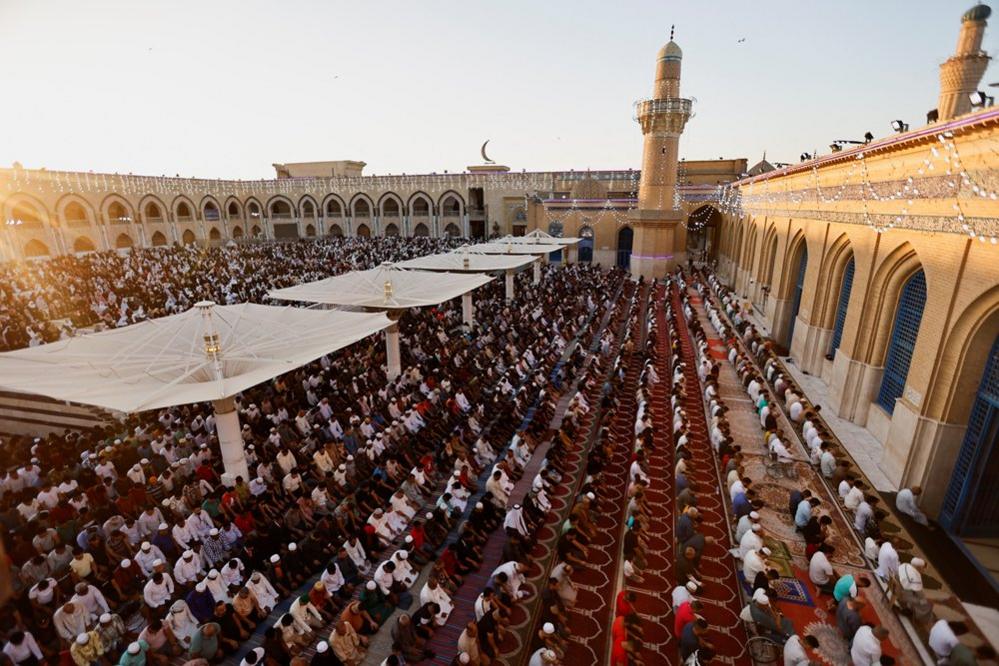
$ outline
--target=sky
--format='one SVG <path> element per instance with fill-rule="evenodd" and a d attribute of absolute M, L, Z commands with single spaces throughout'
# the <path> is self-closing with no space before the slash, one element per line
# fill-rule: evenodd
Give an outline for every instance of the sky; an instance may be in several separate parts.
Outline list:
<path fill-rule="evenodd" d="M 954 51 L 962 14 L 972 0 L 741 0 L 630 0 L 615 2 L 583 0 L 422 1 L 368 0 L 0 0 L 0 58 L 4 93 L 0 111 L 0 166 L 21 162 L 25 167 L 194 177 L 248 179 L 273 177 L 272 163 L 348 159 L 366 161 L 365 174 L 453 172 L 481 162 L 479 147 L 488 138 L 490 158 L 515 170 L 639 168 L 642 136 L 632 117 L 632 103 L 651 94 L 657 50 L 668 40 L 671 23 L 684 53 L 681 94 L 695 99 L 695 112 L 680 142 L 685 159 L 746 157 L 754 164 L 765 151 L 770 161 L 796 161 L 802 151 L 827 152 L 831 140 L 888 135 L 893 118 L 919 126 L 938 98 L 938 65 Z M 999 26 L 991 26 L 984 47 L 994 57 L 999 46 Z M 999 68 L 992 66 L 981 87 L 987 84 L 999 80 Z"/>

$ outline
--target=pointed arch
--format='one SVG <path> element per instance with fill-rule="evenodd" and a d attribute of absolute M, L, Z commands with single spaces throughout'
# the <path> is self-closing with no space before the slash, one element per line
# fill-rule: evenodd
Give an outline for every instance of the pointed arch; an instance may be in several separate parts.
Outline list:
<path fill-rule="evenodd" d="M 310 223 L 306 225 L 305 230 L 305 236 L 311 238 L 316 237 L 316 230 L 315 225 Z"/>
<path fill-rule="evenodd" d="M 357 228 L 356 232 L 356 236 L 360 237 L 369 238 L 371 234 L 370 228 L 366 224 L 362 223 Z"/>
<path fill-rule="evenodd" d="M 224 208 L 227 219 L 231 221 L 237 220 L 243 218 L 243 205 L 235 196 L 228 196 L 224 202 Z"/>
<path fill-rule="evenodd" d="M 910 277 L 923 268 L 922 262 L 913 246 L 907 242 L 903 242 L 887 254 L 879 263 L 868 283 L 868 292 L 856 335 L 855 346 L 850 357 L 877 367 L 883 367 L 885 358 L 901 290 Z"/>
<path fill-rule="evenodd" d="M 3 221 L 14 219 L 25 227 L 38 228 L 51 223 L 52 219 L 45 205 L 38 199 L 25 193 L 16 193 L 4 201 L 4 212 Z"/>
<path fill-rule="evenodd" d="M 167 237 L 160 231 L 156 231 L 152 234 L 151 241 L 152 246 L 157 247 L 164 246 L 168 244 Z"/>
<path fill-rule="evenodd" d="M 411 216 L 418 217 L 428 217 L 432 215 L 434 210 L 434 205 L 433 198 L 425 192 L 421 191 L 417 191 L 412 194 L 407 201 L 407 207 Z"/>
<path fill-rule="evenodd" d="M 317 201 L 310 195 L 306 194 L 299 199 L 298 208 L 300 215 L 303 219 L 317 219 L 320 215 L 320 211 Z"/>
<path fill-rule="evenodd" d="M 429 227 L 423 223 L 418 223 L 415 227 L 413 233 L 413 237 L 429 237 L 430 235 Z"/>
<path fill-rule="evenodd" d="M 236 239 L 240 239 L 244 237 L 244 232 L 241 226 L 237 225 L 233 227 L 232 234 L 232 238 Z"/>
<path fill-rule="evenodd" d="M 96 251 L 96 247 L 93 241 L 88 236 L 78 236 L 73 243 L 73 251 L 76 253 L 83 253 Z"/>
<path fill-rule="evenodd" d="M 399 228 L 395 223 L 389 223 L 384 230 L 384 237 L 396 237 L 400 235 Z"/>
<path fill-rule="evenodd" d="M 273 219 L 289 219 L 297 216 L 295 205 L 290 199 L 282 195 L 275 195 L 268 200 L 266 209 L 268 218 Z"/>
<path fill-rule="evenodd" d="M 404 205 L 400 196 L 393 192 L 386 192 L 378 199 L 378 209 L 381 217 L 386 218 L 400 218 L 404 213 Z"/>
<path fill-rule="evenodd" d="M 123 249 L 132 248 L 134 245 L 134 241 L 131 236 L 127 233 L 120 233 L 117 237 L 115 241 L 115 248 L 119 249 Z"/>
<path fill-rule="evenodd" d="M 258 239 L 264 237 L 260 226 L 258 225 L 254 225 L 251 230 L 251 238 Z"/>
<path fill-rule="evenodd" d="M 243 208 L 245 214 L 245 218 L 248 220 L 260 219 L 263 215 L 264 208 L 260 201 L 256 197 L 250 196 L 245 200 Z"/>
<path fill-rule="evenodd" d="M 212 227 L 209 231 L 209 240 L 214 241 L 219 241 L 222 239 L 222 235 L 217 227 Z"/>
<path fill-rule="evenodd" d="M 28 258 L 41 257 L 46 257 L 50 255 L 49 249 L 47 245 L 39 240 L 33 239 L 25 244 L 23 248 L 23 255 Z"/>
<path fill-rule="evenodd" d="M 457 225 L 452 223 L 448 223 L 444 229 L 444 235 L 448 237 L 455 238 L 461 237 L 461 230 Z"/>
<path fill-rule="evenodd" d="M 131 203 L 122 196 L 116 193 L 111 193 L 104 198 L 101 203 L 100 208 L 102 220 L 107 224 L 129 224 L 136 219 L 135 213 Z"/>
<path fill-rule="evenodd" d="M 62 226 L 88 226 L 93 223 L 96 218 L 94 210 L 90 203 L 81 196 L 74 194 L 67 194 L 60 198 L 55 205 L 56 214 L 61 220 Z"/>
<path fill-rule="evenodd" d="M 448 190 L 440 195 L 438 202 L 438 208 L 442 216 L 462 216 L 465 210 L 465 202 L 463 197 L 453 190 Z"/>
<path fill-rule="evenodd" d="M 346 206 L 343 200 L 340 196 L 331 193 L 325 196 L 323 200 L 323 210 L 327 218 L 341 218 L 345 216 Z"/>
<path fill-rule="evenodd" d="M 203 220 L 210 222 L 216 222 L 220 220 L 222 216 L 222 207 L 214 196 L 210 195 L 206 195 L 200 202 L 200 207 Z"/>
<path fill-rule="evenodd" d="M 357 193 L 351 198 L 349 208 L 351 217 L 362 219 L 371 218 L 374 214 L 374 204 L 368 195 L 361 193 Z"/>
<path fill-rule="evenodd" d="M 334 223 L 329 226 L 328 235 L 331 237 L 340 238 L 344 236 L 343 228 L 338 224 Z"/>
<path fill-rule="evenodd" d="M 182 245 L 193 245 L 196 241 L 196 237 L 193 231 L 189 229 L 185 229 L 182 235 Z"/>
<path fill-rule="evenodd" d="M 171 205 L 171 209 L 174 221 L 183 222 L 192 222 L 196 220 L 196 208 L 191 200 L 187 197 L 183 195 L 178 195 L 173 201 Z"/>
<path fill-rule="evenodd" d="M 171 209 L 157 196 L 150 194 L 142 196 L 138 204 L 138 209 L 141 213 L 141 218 L 144 222 L 151 223 L 161 223 L 167 221 L 167 211 Z"/>

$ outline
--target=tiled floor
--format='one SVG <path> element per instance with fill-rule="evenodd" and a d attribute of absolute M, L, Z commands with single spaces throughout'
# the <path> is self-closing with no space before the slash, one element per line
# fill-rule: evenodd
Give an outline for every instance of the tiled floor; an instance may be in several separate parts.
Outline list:
<path fill-rule="evenodd" d="M 794 380 L 805 392 L 810 402 L 825 406 L 822 412 L 823 418 L 877 490 L 884 492 L 898 492 L 898 485 L 892 482 L 880 462 L 883 456 L 884 447 L 867 429 L 837 416 L 829 406 L 831 403 L 828 385 L 817 376 L 804 374 L 796 363 L 784 363 L 791 373 Z M 769 330 L 754 312 L 750 319 L 759 331 L 765 332 Z"/>

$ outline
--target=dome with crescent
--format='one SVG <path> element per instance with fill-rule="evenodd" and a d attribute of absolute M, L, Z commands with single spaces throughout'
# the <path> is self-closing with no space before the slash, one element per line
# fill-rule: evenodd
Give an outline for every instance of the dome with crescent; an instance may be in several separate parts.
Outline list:
<path fill-rule="evenodd" d="M 979 4 L 966 11 L 962 17 L 962 22 L 973 21 L 985 21 L 991 16 L 991 8 L 987 5 L 983 4 Z"/>

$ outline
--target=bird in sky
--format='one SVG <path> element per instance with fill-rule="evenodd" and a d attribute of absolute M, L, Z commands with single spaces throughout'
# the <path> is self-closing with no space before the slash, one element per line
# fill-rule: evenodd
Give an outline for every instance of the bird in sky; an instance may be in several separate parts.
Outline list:
<path fill-rule="evenodd" d="M 739 43 L 744 43 L 746 40 L 746 38 L 741 38 L 736 42 Z"/>

